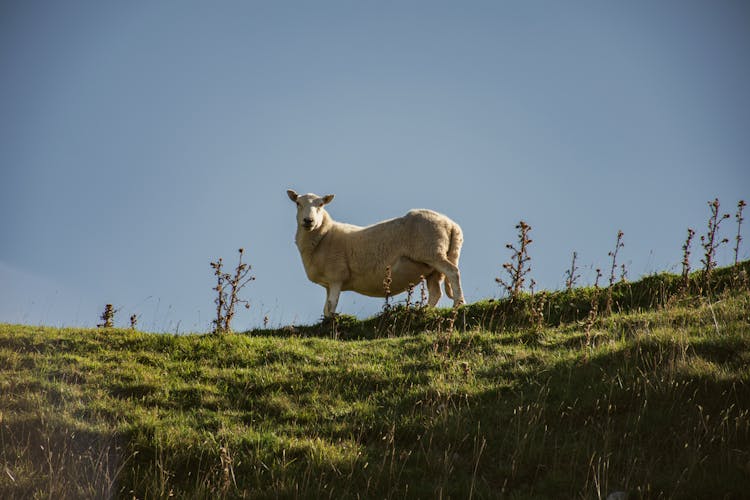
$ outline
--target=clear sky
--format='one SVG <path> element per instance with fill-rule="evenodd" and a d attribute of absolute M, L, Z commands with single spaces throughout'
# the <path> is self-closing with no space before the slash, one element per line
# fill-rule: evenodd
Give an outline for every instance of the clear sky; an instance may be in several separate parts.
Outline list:
<path fill-rule="evenodd" d="M 260 325 L 267 315 L 272 326 L 315 322 L 322 313 L 325 291 L 306 279 L 294 241 L 294 208 L 285 190 L 337 195 L 328 212 L 336 219 L 364 226 L 420 206 L 444 212 L 464 227 L 465 242 L 460 263 L 467 301 L 502 295 L 496 283 L 520 218 L 532 225 L 531 276 L 545 289 L 561 288 L 572 251 L 577 250 L 584 284 L 593 282 L 594 266 L 605 268 L 619 228 L 626 234 L 620 256 L 631 279 L 662 270 L 678 271 L 687 226 L 705 232 L 707 201 L 719 196 L 724 210 L 734 213 L 738 199 L 750 200 L 750 5 L 744 1 L 549 1 L 263 2 L 245 1 L 73 2 L 9 1 L 0 3 L 0 322 L 93 327 L 107 302 L 119 309 L 115 324 L 126 327 L 130 314 L 139 314 L 139 327 L 151 331 L 208 331 L 214 311 L 210 262 L 220 256 L 231 265 L 242 246 L 257 278 L 244 290 L 253 307 L 239 312 L 234 325 L 238 329 Z M 338 311 L 365 317 L 378 310 L 383 301 L 345 292 Z M 727 238 L 737 229 L 732 218 L 724 223 Z M 731 260 L 728 244 L 719 255 L 723 265 Z M 740 256 L 750 256 L 750 229 Z M 699 267 L 700 250 L 693 248 L 693 267 Z"/>

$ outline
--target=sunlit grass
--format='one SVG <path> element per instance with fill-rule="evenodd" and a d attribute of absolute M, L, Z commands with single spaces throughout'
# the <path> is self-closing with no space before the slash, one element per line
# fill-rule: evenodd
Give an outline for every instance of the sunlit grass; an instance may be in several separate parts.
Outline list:
<path fill-rule="evenodd" d="M 0 498 L 165 497 L 274 498 L 278 497 L 475 498 L 519 497 L 596 498 L 618 489 L 637 497 L 743 497 L 750 485 L 750 293 L 730 287 L 710 300 L 692 295 L 646 307 L 627 307 L 625 291 L 614 290 L 621 312 L 597 320 L 587 348 L 580 320 L 586 314 L 558 311 L 558 319 L 538 328 L 520 321 L 498 332 L 480 326 L 494 324 L 481 308 L 492 309 L 493 303 L 476 305 L 476 326 L 450 331 L 436 327 L 418 331 L 399 330 L 396 337 L 333 340 L 327 332 L 301 329 L 295 334 L 268 331 L 245 335 L 165 335 L 113 329 L 86 330 L 0 325 Z M 346 320 L 350 332 L 366 332 L 378 322 Z M 647 294 L 637 282 L 630 291 Z"/>

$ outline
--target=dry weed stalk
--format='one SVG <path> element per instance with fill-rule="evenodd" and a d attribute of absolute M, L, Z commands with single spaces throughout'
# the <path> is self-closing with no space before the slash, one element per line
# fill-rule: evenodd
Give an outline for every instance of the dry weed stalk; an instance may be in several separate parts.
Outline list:
<path fill-rule="evenodd" d="M 690 248 L 695 232 L 692 228 L 687 228 L 687 237 L 685 242 L 682 247 L 683 251 L 682 270 L 683 289 L 687 292 L 689 288 L 689 276 L 691 268 L 690 265 L 690 256 L 691 252 Z"/>
<path fill-rule="evenodd" d="M 451 339 L 455 327 L 455 323 L 458 318 L 458 307 L 453 307 L 450 314 L 447 318 L 439 317 L 437 325 L 437 336 L 433 344 L 433 352 L 436 354 L 441 354 L 446 355 L 450 353 L 451 349 Z"/>
<path fill-rule="evenodd" d="M 737 233 L 735 238 L 736 242 L 734 250 L 734 265 L 736 266 L 738 263 L 739 248 L 742 240 L 741 231 L 741 225 L 743 221 L 742 212 L 747 203 L 743 200 L 739 200 L 737 207 L 738 207 L 737 213 L 735 214 L 735 218 L 737 221 Z"/>
<path fill-rule="evenodd" d="M 411 308 L 412 304 L 412 300 L 415 289 L 415 284 L 410 283 L 407 288 L 407 294 L 405 306 L 407 310 Z"/>
<path fill-rule="evenodd" d="M 533 241 L 528 237 L 531 227 L 522 220 L 515 226 L 518 231 L 519 248 L 511 244 L 506 244 L 506 248 L 512 251 L 511 262 L 506 262 L 502 266 L 510 276 L 510 281 L 507 282 L 501 278 L 495 278 L 496 282 L 506 289 L 512 299 L 516 299 L 523 288 L 525 277 L 532 269 L 526 265 L 531 259 L 528 255 L 528 246 Z"/>
<path fill-rule="evenodd" d="M 708 203 L 711 213 L 708 222 L 708 230 L 707 234 L 701 236 L 701 244 L 704 250 L 704 258 L 700 260 L 704 266 L 704 289 L 706 293 L 710 293 L 710 282 L 712 270 L 717 266 L 716 257 L 716 252 L 720 245 L 729 241 L 726 237 L 717 241 L 717 235 L 721 222 L 731 216 L 727 213 L 719 216 L 720 201 L 716 198 Z"/>
<path fill-rule="evenodd" d="M 233 484 L 236 488 L 236 480 L 234 472 L 233 463 L 234 461 L 229 451 L 228 447 L 225 445 L 220 447 L 221 480 L 220 489 L 222 496 L 226 496 Z"/>
<path fill-rule="evenodd" d="M 580 274 L 577 273 L 578 269 L 576 265 L 577 252 L 573 250 L 571 266 L 569 270 L 566 270 L 565 275 L 566 278 L 565 281 L 566 290 L 571 291 L 575 285 L 576 281 L 580 278 Z"/>
<path fill-rule="evenodd" d="M 413 308 L 418 309 L 422 309 L 427 306 L 428 298 L 426 288 L 426 280 L 424 276 L 420 275 L 419 288 L 420 286 L 420 298 L 419 302 L 414 302 L 417 284 L 412 284 L 410 283 L 407 289 L 407 295 L 405 305 L 405 309 L 410 310 Z"/>
<path fill-rule="evenodd" d="M 535 280 L 532 279 L 530 284 L 531 294 L 530 313 L 531 311 L 531 322 L 536 331 L 539 332 L 543 329 L 544 319 L 544 310 L 547 300 L 547 293 L 543 292 L 535 293 L 534 288 L 536 284 Z"/>
<path fill-rule="evenodd" d="M 458 313 L 458 308 L 453 306 L 450 316 L 448 317 L 446 333 L 451 334 L 454 330 L 455 323 L 457 319 Z"/>
<path fill-rule="evenodd" d="M 584 360 L 588 362 L 589 350 L 591 343 L 591 330 L 596 321 L 598 314 L 599 288 L 599 280 L 602 275 L 601 271 L 598 267 L 596 270 L 596 276 L 594 286 L 594 292 L 591 299 L 589 312 L 585 324 L 585 345 L 586 351 Z"/>
<path fill-rule="evenodd" d="M 387 311 L 391 309 L 390 299 L 391 297 L 391 289 L 392 277 L 391 266 L 386 266 L 385 273 L 383 283 L 383 288 L 385 299 L 383 310 Z"/>
<path fill-rule="evenodd" d="M 235 308 L 237 304 L 244 304 L 245 308 L 250 308 L 249 301 L 239 298 L 239 292 L 243 288 L 250 282 L 254 280 L 255 276 L 248 276 L 251 269 L 250 265 L 241 261 L 244 253 L 244 248 L 239 248 L 239 261 L 234 274 L 226 273 L 222 270 L 223 265 L 223 261 L 221 257 L 215 262 L 210 263 L 217 280 L 217 285 L 213 288 L 217 293 L 217 297 L 215 303 L 217 307 L 216 312 L 216 318 L 213 322 L 214 326 L 214 333 L 227 333 L 231 332 L 231 322 L 235 315 Z"/>
<path fill-rule="evenodd" d="M 393 306 L 391 303 L 391 294 L 392 274 L 391 267 L 387 266 L 385 270 L 384 278 L 382 283 L 384 295 L 384 301 L 378 329 L 380 332 L 384 332 L 387 337 L 391 337 L 395 336 L 397 318 L 397 314 L 393 314 Z"/>
<path fill-rule="evenodd" d="M 612 259 L 609 282 L 606 307 L 608 315 L 612 313 L 613 290 L 613 286 L 615 282 L 615 271 L 617 267 L 616 261 L 618 252 L 620 248 L 624 247 L 624 243 L 621 241 L 624 234 L 622 230 L 618 230 L 616 244 L 613 251 L 608 252 L 608 254 Z"/>

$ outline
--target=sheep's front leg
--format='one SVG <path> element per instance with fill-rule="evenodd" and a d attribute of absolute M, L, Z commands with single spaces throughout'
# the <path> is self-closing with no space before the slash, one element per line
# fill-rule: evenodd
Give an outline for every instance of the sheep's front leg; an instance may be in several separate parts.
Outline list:
<path fill-rule="evenodd" d="M 328 318 L 334 316 L 341 290 L 341 284 L 335 283 L 326 287 L 327 293 L 327 297 L 326 302 L 324 308 L 324 317 Z"/>

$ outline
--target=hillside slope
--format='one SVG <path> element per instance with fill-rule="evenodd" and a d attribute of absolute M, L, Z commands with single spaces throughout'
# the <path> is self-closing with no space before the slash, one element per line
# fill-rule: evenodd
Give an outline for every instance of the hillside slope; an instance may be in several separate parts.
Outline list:
<path fill-rule="evenodd" d="M 746 498 L 750 483 L 750 292 L 728 289 L 715 298 L 684 297 L 659 310 L 635 310 L 597 319 L 587 336 L 581 323 L 560 321 L 559 327 L 513 327 L 498 333 L 476 328 L 451 332 L 445 329 L 386 338 L 347 341 L 289 335 L 164 335 L 121 330 L 86 330 L 0 325 L 0 498 L 160 497 L 335 498 L 498 498 L 597 498 L 619 489 L 633 497 Z"/>

